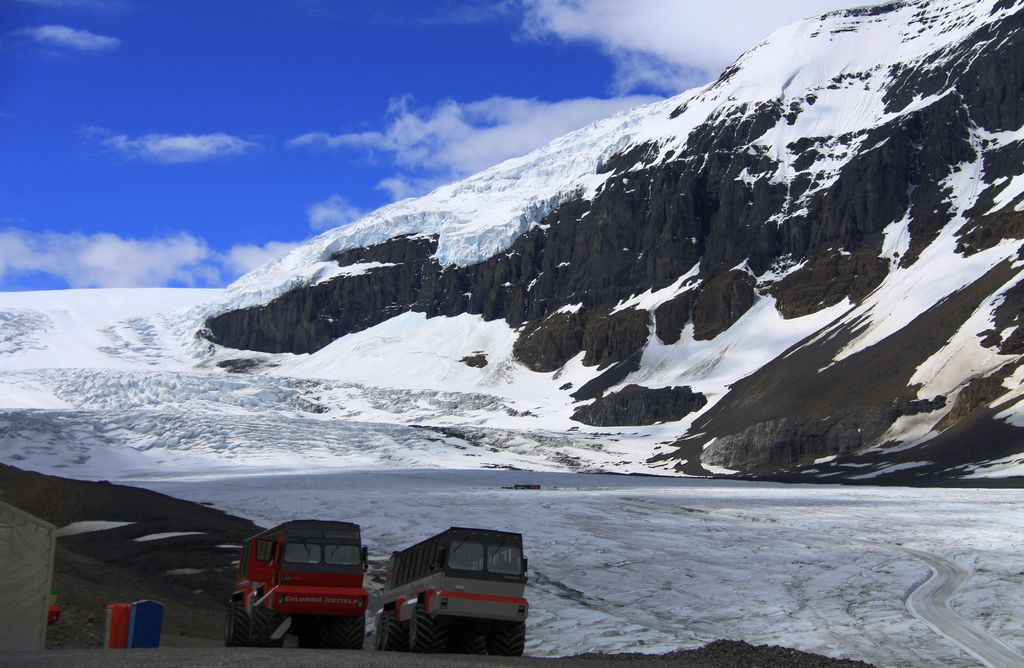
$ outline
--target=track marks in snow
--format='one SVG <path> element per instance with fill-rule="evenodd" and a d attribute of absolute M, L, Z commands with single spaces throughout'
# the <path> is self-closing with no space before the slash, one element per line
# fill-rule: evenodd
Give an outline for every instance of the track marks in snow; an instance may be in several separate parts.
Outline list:
<path fill-rule="evenodd" d="M 46 350 L 47 346 L 42 340 L 42 335 L 53 327 L 53 321 L 44 314 L 29 310 L 6 309 L 0 311 L 0 355 L 9 355 L 28 350 Z"/>
<path fill-rule="evenodd" d="M 932 576 L 914 582 L 903 597 L 905 608 L 935 632 L 990 668 L 1013 668 L 1024 665 L 1024 656 L 1012 647 L 976 624 L 960 616 L 953 610 L 952 602 L 971 577 L 969 572 L 954 562 L 937 554 L 891 542 L 876 542 L 855 538 L 846 538 L 844 542 L 870 550 L 902 553 L 910 556 L 928 566 Z M 801 530 L 801 542 L 836 545 L 836 537 Z M 782 530 L 787 529 L 773 519 L 744 514 L 729 513 L 725 515 L 740 521 L 777 525 Z M 840 636 L 835 630 L 835 615 L 819 615 L 812 611 L 838 640 Z M 844 580 L 837 587 L 837 592 L 843 592 L 848 598 L 857 585 L 850 580 Z M 854 602 L 846 611 L 855 617 L 855 608 L 865 606 Z M 865 621 L 876 612 L 867 607 Z M 853 601 L 860 600 L 866 592 L 861 592 L 862 596 L 852 596 Z M 852 638 L 845 638 L 847 645 Z"/>
<path fill-rule="evenodd" d="M 171 357 L 167 352 L 167 347 L 161 340 L 159 332 L 151 319 L 142 317 L 133 317 L 102 329 L 99 332 L 110 340 L 110 345 L 98 347 L 99 351 L 109 356 L 133 363 L 157 366 L 165 363 Z"/>

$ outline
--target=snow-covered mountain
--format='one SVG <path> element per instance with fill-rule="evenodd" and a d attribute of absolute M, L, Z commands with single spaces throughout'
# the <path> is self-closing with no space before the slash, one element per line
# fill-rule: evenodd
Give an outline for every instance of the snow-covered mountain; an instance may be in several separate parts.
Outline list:
<path fill-rule="evenodd" d="M 1024 334 L 1018 328 L 1024 293 L 1024 3 L 1020 0 L 909 0 L 816 16 L 773 33 L 705 87 L 601 121 L 458 183 L 382 208 L 350 226 L 328 232 L 245 277 L 209 301 L 159 319 L 162 335 L 139 344 L 137 379 L 128 391 L 123 372 L 5 372 L 2 382 L 32 393 L 40 407 L 54 395 L 73 409 L 91 409 L 101 395 L 107 409 L 176 406 L 195 412 L 197 388 L 230 385 L 245 397 L 226 412 L 278 410 L 299 452 L 325 424 L 429 425 L 449 448 L 484 444 L 490 464 L 694 473 L 729 472 L 875 481 L 1019 475 L 1024 465 Z M 2 369 L 28 369 L 36 336 L 7 337 Z M 31 333 L 50 317 L 42 310 L 6 308 L 0 316 Z M 144 337 L 153 320 L 142 317 L 106 326 L 111 335 Z M 8 427 L 8 442 L 40 425 Z"/>

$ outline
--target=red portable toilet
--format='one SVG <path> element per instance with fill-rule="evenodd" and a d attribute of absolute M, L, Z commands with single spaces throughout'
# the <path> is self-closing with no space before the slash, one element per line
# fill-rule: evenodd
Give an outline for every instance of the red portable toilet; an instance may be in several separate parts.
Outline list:
<path fill-rule="evenodd" d="M 118 648 L 127 648 L 132 607 L 129 603 L 106 604 L 106 619 L 104 647 L 109 649 Z"/>

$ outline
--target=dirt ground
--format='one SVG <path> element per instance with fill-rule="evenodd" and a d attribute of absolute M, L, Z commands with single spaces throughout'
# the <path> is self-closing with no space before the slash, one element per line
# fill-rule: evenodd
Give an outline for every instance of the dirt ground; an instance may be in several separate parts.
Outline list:
<path fill-rule="evenodd" d="M 34 666 L 73 665 L 80 668 L 104 668 L 108 666 L 143 666 L 147 668 L 167 668 L 272 664 L 276 667 L 407 667 L 413 657 L 405 653 L 333 650 L 218 648 L 163 648 L 156 650 L 73 650 L 19 653 L 2 657 L 6 666 Z M 555 659 L 466 656 L 462 655 L 414 655 L 417 665 L 458 668 L 483 665 L 574 667 L 585 668 L 607 665 L 677 666 L 683 668 L 856 668 L 868 665 L 860 662 L 840 661 L 779 647 L 755 646 L 733 641 L 718 641 L 699 649 L 659 655 L 622 654 L 618 655 L 588 655 Z"/>

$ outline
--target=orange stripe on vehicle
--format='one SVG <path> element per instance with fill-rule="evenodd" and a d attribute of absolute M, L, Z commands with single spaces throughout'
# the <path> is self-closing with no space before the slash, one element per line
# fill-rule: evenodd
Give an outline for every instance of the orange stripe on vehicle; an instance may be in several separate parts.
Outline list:
<path fill-rule="evenodd" d="M 479 594 L 457 591 L 446 591 L 437 592 L 437 596 L 453 599 L 460 599 L 508 603 L 522 605 L 528 605 L 526 598 L 508 597 L 484 594 Z"/>

